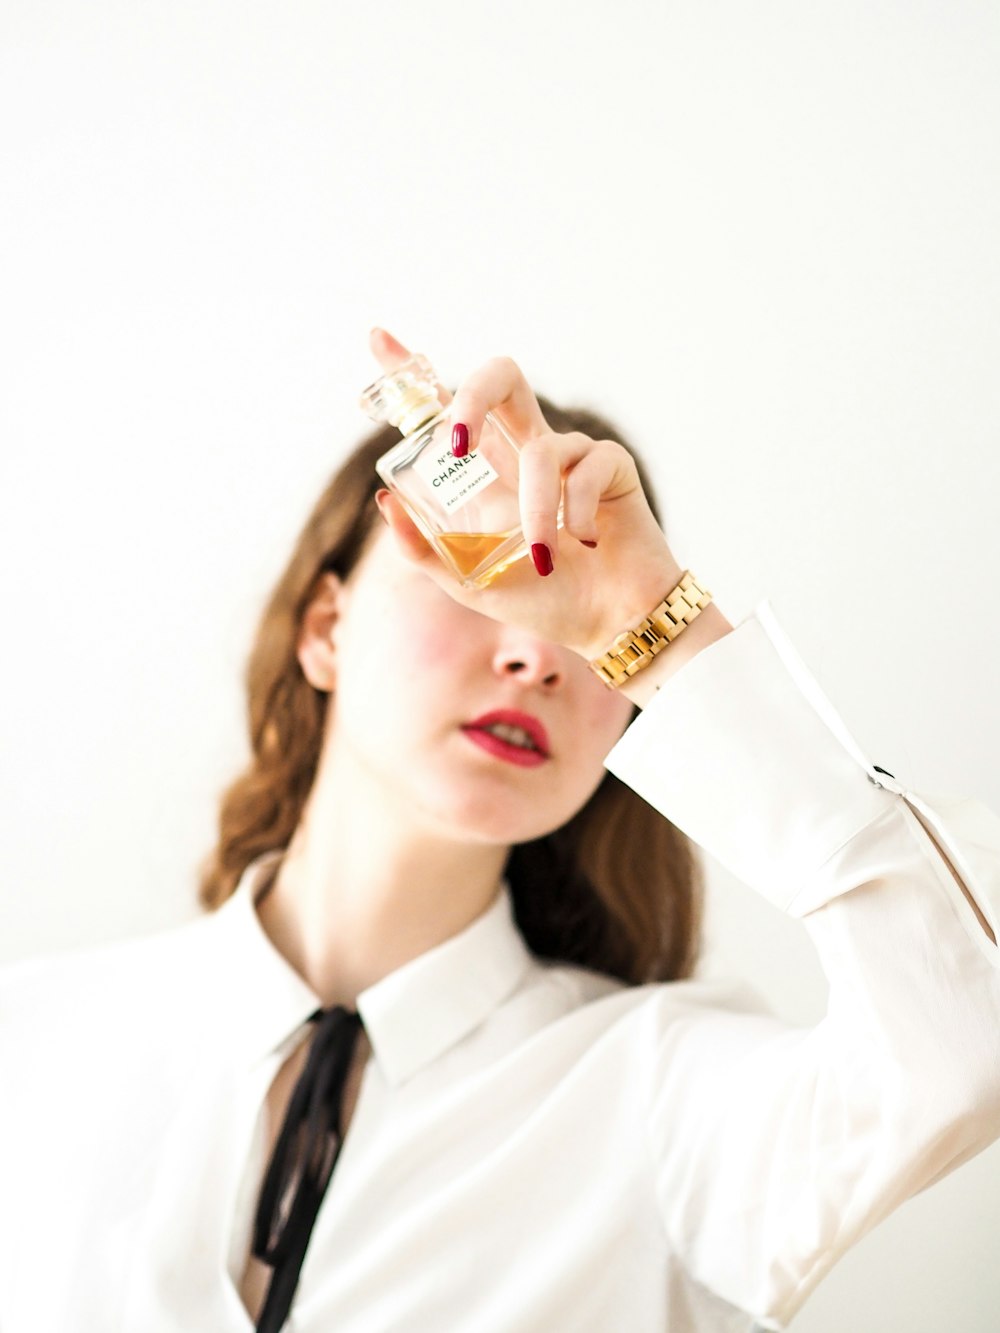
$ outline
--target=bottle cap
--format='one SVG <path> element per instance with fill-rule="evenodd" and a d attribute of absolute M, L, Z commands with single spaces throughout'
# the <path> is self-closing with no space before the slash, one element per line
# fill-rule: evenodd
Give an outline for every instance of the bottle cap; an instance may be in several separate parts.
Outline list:
<path fill-rule="evenodd" d="M 359 401 L 362 408 L 376 422 L 387 422 L 407 435 L 444 410 L 438 396 L 437 377 L 426 357 L 421 354 L 416 354 L 392 371 L 386 373 L 364 390 Z"/>

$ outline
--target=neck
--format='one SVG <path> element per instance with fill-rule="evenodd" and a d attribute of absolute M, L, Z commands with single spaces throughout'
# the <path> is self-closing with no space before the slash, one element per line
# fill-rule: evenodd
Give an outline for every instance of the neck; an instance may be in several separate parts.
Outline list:
<path fill-rule="evenodd" d="M 305 810 L 274 880 L 257 907 L 261 923 L 275 945 L 327 1006 L 339 1003 L 354 1009 L 358 993 L 414 958 L 459 933 L 486 910 L 496 898 L 509 847 L 486 843 L 464 843 L 446 839 L 440 832 L 414 827 L 411 813 L 365 794 L 363 775 L 354 770 L 349 783 L 335 779 L 334 773 L 318 773 Z"/>

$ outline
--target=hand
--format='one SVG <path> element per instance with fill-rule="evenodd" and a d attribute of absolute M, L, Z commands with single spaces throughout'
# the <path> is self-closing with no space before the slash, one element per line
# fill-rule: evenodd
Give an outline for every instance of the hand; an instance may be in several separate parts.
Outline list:
<path fill-rule="evenodd" d="M 523 444 L 519 457 L 521 522 L 530 546 L 548 548 L 553 570 L 544 577 L 529 559 L 519 560 L 485 588 L 465 588 L 452 576 L 394 495 L 386 489 L 379 493 L 379 507 L 402 552 L 460 603 L 493 618 L 523 627 L 543 638 L 563 644 L 589 660 L 601 653 L 619 633 L 640 621 L 674 587 L 684 572 L 674 557 L 644 495 L 632 457 L 624 447 L 614 441 L 596 441 L 579 432 L 560 434 L 550 430 L 535 396 L 517 365 L 508 358 L 495 358 L 465 379 L 454 398 L 440 385 L 442 403 L 452 402 L 453 421 L 467 426 L 470 452 L 475 449 L 487 412 L 495 412 Z M 373 329 L 369 347 L 384 371 L 393 369 L 413 354 L 385 330 Z M 563 500 L 563 529 L 556 529 L 556 515 L 561 495 Z"/>

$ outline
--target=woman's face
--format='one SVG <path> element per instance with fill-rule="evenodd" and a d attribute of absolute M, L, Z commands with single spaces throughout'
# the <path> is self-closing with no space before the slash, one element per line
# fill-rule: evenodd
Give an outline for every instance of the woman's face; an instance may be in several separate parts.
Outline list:
<path fill-rule="evenodd" d="M 335 620 L 326 630 L 332 647 L 332 692 L 324 742 L 324 766 L 332 760 L 342 779 L 351 774 L 428 831 L 458 840 L 511 845 L 539 837 L 562 825 L 585 804 L 604 776 L 603 759 L 626 728 L 632 709 L 628 700 L 605 687 L 578 654 L 463 607 L 399 552 L 390 533 L 380 524 L 348 579 L 335 588 Z"/>

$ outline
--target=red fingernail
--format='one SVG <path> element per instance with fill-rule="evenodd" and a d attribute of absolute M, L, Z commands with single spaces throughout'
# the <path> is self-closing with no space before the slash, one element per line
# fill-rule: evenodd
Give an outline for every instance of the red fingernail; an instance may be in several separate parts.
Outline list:
<path fill-rule="evenodd" d="M 531 555 L 537 571 L 542 576 L 548 576 L 553 571 L 553 562 L 549 547 L 542 543 L 533 543 L 531 547 Z"/>
<path fill-rule="evenodd" d="M 453 426 L 452 437 L 452 451 L 454 456 L 459 457 L 463 457 L 468 453 L 469 441 L 469 435 L 467 426 L 461 423 L 457 423 Z"/>
<path fill-rule="evenodd" d="M 592 541 L 580 539 L 581 540 L 581 544 L 589 548 L 596 548 L 598 544 L 596 541 Z"/>

